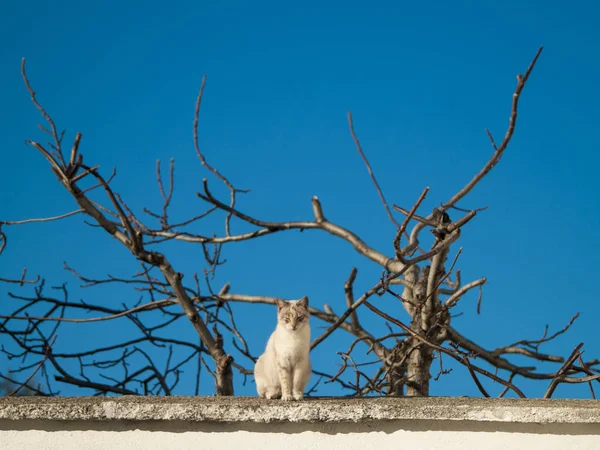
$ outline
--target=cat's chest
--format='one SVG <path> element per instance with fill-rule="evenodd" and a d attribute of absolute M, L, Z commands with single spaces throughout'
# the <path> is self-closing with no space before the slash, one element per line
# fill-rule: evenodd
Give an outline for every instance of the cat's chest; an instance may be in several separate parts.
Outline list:
<path fill-rule="evenodd" d="M 276 350 L 278 359 L 284 359 L 292 363 L 303 357 L 307 352 L 308 348 L 308 344 L 304 342 L 300 339 L 283 339 L 278 342 L 276 346 Z"/>

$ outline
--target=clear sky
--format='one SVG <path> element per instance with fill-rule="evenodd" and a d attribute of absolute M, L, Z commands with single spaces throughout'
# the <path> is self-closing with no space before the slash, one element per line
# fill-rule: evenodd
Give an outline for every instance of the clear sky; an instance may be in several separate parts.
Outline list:
<path fill-rule="evenodd" d="M 206 207 L 194 195 L 206 175 L 192 148 L 193 107 L 203 73 L 208 77 L 201 114 L 200 142 L 208 159 L 240 187 L 253 189 L 239 203 L 242 210 L 266 220 L 311 220 L 310 196 L 319 195 L 328 218 L 351 229 L 376 249 L 391 255 L 394 232 L 347 130 L 346 112 L 352 109 L 356 130 L 389 201 L 409 208 L 425 186 L 431 186 L 426 209 L 454 194 L 488 159 L 492 150 L 484 129 L 488 127 L 499 141 L 506 130 L 517 73 L 524 71 L 540 45 L 546 47 L 522 97 L 517 133 L 501 162 L 461 205 L 467 208 L 490 206 L 463 230 L 460 264 L 464 281 L 487 276 L 481 316 L 475 315 L 476 294 L 463 298 L 453 326 L 490 348 L 541 335 L 546 324 L 558 330 L 578 311 L 582 315 L 570 332 L 548 349 L 566 356 L 578 342 L 585 341 L 585 357 L 600 357 L 598 337 L 597 257 L 600 245 L 596 232 L 600 223 L 597 128 L 600 118 L 598 2 L 588 1 L 488 1 L 276 2 L 38 1 L 5 1 L 0 8 L 0 130 L 3 137 L 0 170 L 0 221 L 56 215 L 75 209 L 75 204 L 50 171 L 46 161 L 22 141 L 43 138 L 35 126 L 42 121 L 29 100 L 18 70 L 22 56 L 27 58 L 29 76 L 41 100 L 71 141 L 76 131 L 84 133 L 81 150 L 88 163 L 99 163 L 105 175 L 118 166 L 115 188 L 134 210 L 161 205 L 154 174 L 156 159 L 176 158 L 175 218 L 185 219 Z M 320 232 L 283 234 L 224 248 L 227 260 L 214 283 L 232 282 L 232 292 L 293 298 L 308 295 L 316 307 L 328 302 L 337 312 L 344 309 L 343 284 L 354 264 L 360 268 L 355 292 L 363 292 L 376 282 L 381 269 L 357 255 L 347 243 Z M 73 296 L 116 305 L 137 300 L 135 291 L 83 290 L 62 268 L 63 259 L 86 275 L 130 274 L 137 270 L 130 254 L 104 233 L 88 227 L 77 216 L 64 222 L 8 228 L 9 245 L 0 259 L 0 277 L 17 276 L 24 265 L 56 286 L 66 280 Z M 258 353 L 275 323 L 275 311 L 267 308 L 240 308 L 240 325 Z M 109 338 L 96 327 L 64 327 L 56 343 L 62 349 L 90 347 Z M 433 395 L 478 395 L 476 389 L 460 369 L 432 384 Z M 175 244 L 168 249 L 177 268 L 189 276 L 203 267 L 200 248 Z M 350 340 L 341 336 L 318 349 L 313 366 L 336 372 L 336 351 L 345 350 Z M 383 297 L 374 301 L 405 319 L 400 306 Z M 560 387 L 556 395 L 586 396 L 587 385 L 575 389 Z M 529 394 L 540 395 L 548 384 L 525 384 Z M 223 234 L 222 223 L 212 223 L 203 232 Z M 13 301 L 1 296 L 2 313 L 11 311 Z M 111 338 L 126 333 L 115 323 Z M 253 384 L 238 392 L 253 395 Z M 64 387 L 62 393 L 82 393 Z"/>

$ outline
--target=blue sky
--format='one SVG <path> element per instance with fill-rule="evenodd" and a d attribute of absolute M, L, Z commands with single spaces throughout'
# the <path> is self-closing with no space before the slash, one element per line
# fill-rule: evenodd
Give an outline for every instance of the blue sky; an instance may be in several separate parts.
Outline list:
<path fill-rule="evenodd" d="M 394 232 L 348 132 L 346 113 L 352 109 L 357 133 L 389 202 L 410 207 L 425 186 L 431 187 L 423 212 L 452 195 L 486 162 L 492 151 L 484 129 L 489 128 L 499 142 L 506 129 L 517 73 L 524 71 L 540 45 L 546 47 L 522 97 L 518 127 L 508 151 L 493 172 L 460 204 L 466 208 L 490 206 L 465 228 L 460 241 L 463 281 L 487 276 L 481 316 L 475 315 L 476 294 L 463 298 L 457 310 L 465 313 L 452 322 L 457 329 L 490 348 L 541 335 L 546 324 L 560 329 L 575 312 L 582 315 L 568 334 L 547 349 L 565 355 L 584 340 L 586 357 L 600 357 L 597 329 L 596 256 L 600 250 L 596 231 L 600 220 L 597 137 L 600 68 L 596 55 L 600 39 L 595 21 L 600 7 L 593 1 L 560 2 L 556 1 L 450 2 L 133 2 L 3 2 L 0 17 L 0 86 L 3 159 L 0 167 L 1 221 L 56 215 L 73 210 L 75 205 L 38 153 L 22 144 L 25 139 L 43 139 L 36 127 L 41 118 L 29 101 L 18 70 L 22 56 L 27 58 L 29 75 L 39 98 L 71 140 L 77 131 L 84 133 L 81 150 L 87 162 L 100 164 L 104 174 L 118 166 L 115 188 L 136 211 L 161 205 L 154 172 L 156 159 L 176 161 L 175 220 L 200 213 L 205 207 L 194 195 L 206 175 L 194 152 L 192 138 L 193 107 L 203 73 L 208 75 L 200 122 L 200 143 L 208 159 L 240 187 L 253 189 L 239 202 L 241 210 L 269 221 L 311 219 L 310 197 L 318 194 L 328 218 L 351 229 L 372 246 L 391 255 Z M 231 280 L 232 292 L 297 298 L 308 294 L 315 307 L 327 302 L 338 312 L 344 309 L 343 284 L 353 266 L 358 266 L 357 294 L 376 283 L 381 269 L 357 255 L 347 243 L 320 232 L 283 234 L 224 248 L 228 262 L 219 273 L 215 285 Z M 8 228 L 9 245 L 0 260 L 0 277 L 18 276 L 23 266 L 57 284 L 67 281 L 73 296 L 112 304 L 133 303 L 137 294 L 123 290 L 84 290 L 61 268 L 64 260 L 86 275 L 130 274 L 138 270 L 129 253 L 106 235 L 75 218 L 63 222 Z M 241 326 L 258 353 L 276 318 L 271 308 L 240 308 Z M 104 330 L 66 326 L 56 342 L 62 349 L 91 346 L 107 338 Z M 477 390 L 459 369 L 431 385 L 433 395 L 477 395 Z M 174 244 L 167 249 L 175 265 L 189 276 L 203 267 L 200 248 Z M 314 366 L 336 372 L 335 351 L 345 350 L 351 341 L 341 334 L 315 352 Z M 587 386 L 559 387 L 558 396 L 587 396 Z M 382 297 L 375 302 L 403 319 L 400 305 Z M 529 395 L 541 395 L 547 385 L 524 383 Z M 223 234 L 222 222 L 208 222 L 203 231 Z M 12 309 L 10 298 L 0 298 L 3 313 Z M 112 324 L 112 338 L 126 332 Z M 210 181 L 216 193 L 223 194 L 214 178 Z M 238 392 L 253 395 L 252 384 Z M 80 393 L 66 387 L 62 393 Z"/>

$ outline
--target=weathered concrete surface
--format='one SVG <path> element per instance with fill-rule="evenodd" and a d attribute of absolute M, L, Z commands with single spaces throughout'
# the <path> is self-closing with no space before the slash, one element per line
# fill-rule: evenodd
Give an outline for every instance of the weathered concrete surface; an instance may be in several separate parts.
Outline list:
<path fill-rule="evenodd" d="M 267 400 L 250 397 L 125 397 L 58 397 L 54 398 L 34 397 L 0 398 L 0 420 L 87 421 L 176 421 L 218 423 L 263 423 L 276 422 L 299 423 L 333 423 L 402 420 L 469 421 L 538 424 L 600 424 L 600 403 L 593 400 L 480 399 L 459 397 L 344 399 L 338 398 L 321 398 L 289 403 L 276 400 Z"/>

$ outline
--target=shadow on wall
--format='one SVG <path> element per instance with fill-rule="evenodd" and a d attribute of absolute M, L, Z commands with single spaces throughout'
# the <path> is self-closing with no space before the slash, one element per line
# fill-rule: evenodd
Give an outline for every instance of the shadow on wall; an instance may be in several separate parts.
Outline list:
<path fill-rule="evenodd" d="M 386 420 L 355 423 L 298 423 L 282 422 L 260 423 L 220 423 L 173 421 L 138 421 L 122 420 L 100 421 L 91 420 L 85 421 L 17 420 L 0 420 L 0 431 L 24 431 L 35 430 L 51 432 L 66 431 L 93 431 L 124 432 L 133 430 L 176 433 L 194 432 L 207 433 L 234 433 L 240 431 L 255 433 L 273 433 L 296 434 L 306 432 L 321 433 L 331 435 L 357 433 L 383 433 L 390 434 L 398 431 L 419 432 L 474 432 L 489 433 L 500 432 L 518 434 L 584 435 L 600 435 L 600 424 L 546 424 L 433 420 Z"/>

